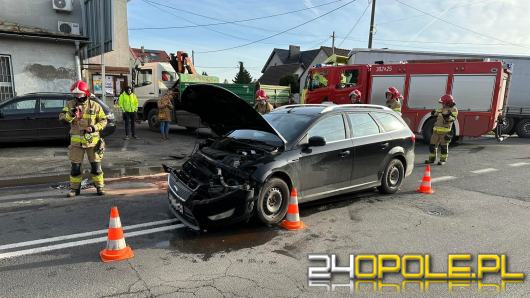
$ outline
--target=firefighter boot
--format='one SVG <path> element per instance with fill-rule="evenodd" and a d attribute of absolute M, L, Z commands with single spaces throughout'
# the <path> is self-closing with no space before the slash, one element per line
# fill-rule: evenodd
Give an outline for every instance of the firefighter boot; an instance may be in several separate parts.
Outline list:
<path fill-rule="evenodd" d="M 425 164 L 433 164 L 435 162 L 437 154 L 437 146 L 433 144 L 430 144 L 429 147 L 429 152 L 430 152 L 427 160 L 425 160 Z"/>
<path fill-rule="evenodd" d="M 100 162 L 91 162 L 91 172 L 92 180 L 96 189 L 96 191 L 97 195 L 101 196 L 105 194 L 104 187 L 104 178 L 103 173 Z"/>
<path fill-rule="evenodd" d="M 102 186 L 100 187 L 96 187 L 96 193 L 98 196 L 102 196 L 105 195 L 105 192 L 103 187 Z"/>
<path fill-rule="evenodd" d="M 80 189 L 69 189 L 71 190 L 67 193 L 67 197 L 74 197 L 80 195 Z"/>
<path fill-rule="evenodd" d="M 448 156 L 448 145 L 450 144 L 442 144 L 441 147 L 441 154 L 440 159 L 438 163 L 438 165 L 444 165 L 446 163 Z"/>
<path fill-rule="evenodd" d="M 81 182 L 82 178 L 81 171 L 81 164 L 79 163 L 71 163 L 70 184 L 70 190 L 68 194 L 67 193 L 67 197 L 74 197 L 80 194 Z"/>

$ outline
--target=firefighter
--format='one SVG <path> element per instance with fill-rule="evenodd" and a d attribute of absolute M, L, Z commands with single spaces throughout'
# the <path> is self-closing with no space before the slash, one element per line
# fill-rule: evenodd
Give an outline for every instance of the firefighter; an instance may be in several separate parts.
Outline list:
<path fill-rule="evenodd" d="M 385 93 L 386 99 L 386 103 L 387 107 L 388 107 L 401 115 L 402 99 L 402 97 L 399 91 L 394 87 L 389 87 Z"/>
<path fill-rule="evenodd" d="M 59 119 L 70 124 L 70 135 L 69 158 L 71 162 L 70 190 L 66 197 L 73 197 L 80 194 L 80 190 L 82 177 L 81 166 L 86 152 L 91 167 L 91 176 L 98 195 L 104 195 L 104 178 L 101 166 L 101 162 L 105 145 L 103 139 L 99 137 L 99 132 L 105 128 L 107 121 L 104 111 L 100 105 L 95 101 L 90 99 L 91 94 L 88 89 L 88 84 L 80 80 L 72 85 L 70 89 L 75 98 L 67 102 L 59 116 Z"/>
<path fill-rule="evenodd" d="M 135 124 L 136 116 L 138 109 L 138 101 L 137 97 L 133 92 L 132 87 L 128 86 L 125 90 L 119 97 L 118 103 L 120 107 L 123 112 L 123 117 L 125 124 L 125 135 L 124 140 L 129 140 L 129 126 L 131 131 L 133 139 L 139 139 L 136 135 L 135 128 Z"/>
<path fill-rule="evenodd" d="M 254 109 L 259 113 L 263 115 L 266 114 L 270 112 L 274 109 L 272 105 L 268 102 L 268 97 L 264 89 L 258 89 L 256 92 L 256 102 L 254 106 Z"/>
<path fill-rule="evenodd" d="M 438 165 L 443 165 L 446 163 L 448 156 L 448 147 L 452 137 L 451 133 L 453 124 L 457 117 L 458 113 L 455 102 L 452 95 L 446 94 L 441 97 L 439 101 L 442 105 L 442 107 L 432 111 L 431 115 L 437 118 L 435 122 L 429 148 L 430 153 L 428 160 L 425 161 L 426 164 L 431 164 L 435 162 L 437 155 L 437 148 L 440 144 L 440 157 Z"/>
<path fill-rule="evenodd" d="M 361 104 L 361 92 L 359 90 L 355 89 L 349 95 L 350 100 L 352 104 Z"/>

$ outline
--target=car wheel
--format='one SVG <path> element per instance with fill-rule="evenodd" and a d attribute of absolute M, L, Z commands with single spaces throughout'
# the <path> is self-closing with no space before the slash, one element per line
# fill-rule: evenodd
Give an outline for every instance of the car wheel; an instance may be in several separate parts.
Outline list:
<path fill-rule="evenodd" d="M 160 126 L 160 124 L 158 120 L 158 109 L 152 109 L 148 112 L 148 116 L 147 118 L 149 126 L 150 129 L 154 131 L 158 131 Z"/>
<path fill-rule="evenodd" d="M 384 170 L 381 182 L 381 186 L 378 188 L 380 192 L 387 194 L 392 194 L 397 192 L 403 181 L 405 175 L 404 166 L 402 162 L 398 159 L 392 159 L 387 165 Z"/>
<path fill-rule="evenodd" d="M 260 191 L 256 206 L 256 214 L 260 221 L 266 224 L 270 225 L 279 223 L 286 215 L 289 201 L 289 187 L 282 179 L 276 178 L 271 178 L 263 186 Z"/>

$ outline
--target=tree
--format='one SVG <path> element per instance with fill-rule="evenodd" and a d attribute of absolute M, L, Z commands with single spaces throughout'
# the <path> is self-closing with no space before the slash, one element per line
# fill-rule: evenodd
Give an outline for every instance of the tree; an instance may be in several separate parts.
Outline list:
<path fill-rule="evenodd" d="M 284 86 L 289 86 L 290 84 L 292 94 L 297 93 L 299 93 L 299 88 L 300 88 L 299 84 L 298 75 L 295 74 L 291 75 L 287 75 L 279 79 L 279 85 Z"/>
<path fill-rule="evenodd" d="M 202 74 L 204 76 L 208 76 L 207 72 L 205 71 L 203 71 Z"/>
<path fill-rule="evenodd" d="M 252 82 L 252 78 L 249 72 L 244 68 L 243 63 L 242 61 L 239 61 L 239 72 L 238 72 L 233 80 L 234 83 L 243 84 L 248 84 Z"/>

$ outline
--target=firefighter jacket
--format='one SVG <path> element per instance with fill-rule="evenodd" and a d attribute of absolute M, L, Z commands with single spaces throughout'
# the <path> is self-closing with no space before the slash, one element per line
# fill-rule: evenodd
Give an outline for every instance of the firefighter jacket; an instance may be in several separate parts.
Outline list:
<path fill-rule="evenodd" d="M 172 117 L 171 116 L 171 112 L 174 108 L 173 103 L 172 105 L 172 100 L 176 92 L 172 91 L 167 91 L 164 95 L 157 103 L 158 109 L 158 117 L 159 121 L 171 121 Z"/>
<path fill-rule="evenodd" d="M 401 113 L 401 108 L 402 106 L 401 99 L 399 98 L 395 99 L 391 99 L 386 101 L 386 103 L 387 107 L 388 107 L 394 111 L 398 113 Z"/>
<path fill-rule="evenodd" d="M 80 103 L 75 99 L 67 102 L 67 103 L 63 110 L 59 115 L 59 119 L 67 122 L 71 124 L 70 135 L 71 145 L 86 148 L 95 147 L 100 139 L 99 132 L 104 129 L 107 124 L 107 119 L 103 108 L 95 101 L 89 99 L 82 103 Z M 89 133 L 86 131 L 88 127 L 92 127 L 93 132 Z M 80 112 L 77 117 L 75 111 L 77 108 Z"/>
<path fill-rule="evenodd" d="M 266 114 L 270 112 L 274 109 L 272 105 L 269 103 L 265 101 L 259 101 L 254 105 L 254 109 L 259 113 L 263 115 L 264 114 Z"/>
<path fill-rule="evenodd" d="M 119 97 L 119 106 L 123 112 L 137 112 L 138 110 L 138 100 L 135 94 L 134 93 L 128 94 L 126 93 L 128 92 L 123 92 Z"/>
<path fill-rule="evenodd" d="M 437 109 L 433 111 L 433 116 L 437 117 L 434 125 L 433 132 L 441 134 L 451 132 L 452 126 L 458 115 L 458 111 L 456 107 L 443 106 L 442 108 Z"/>

